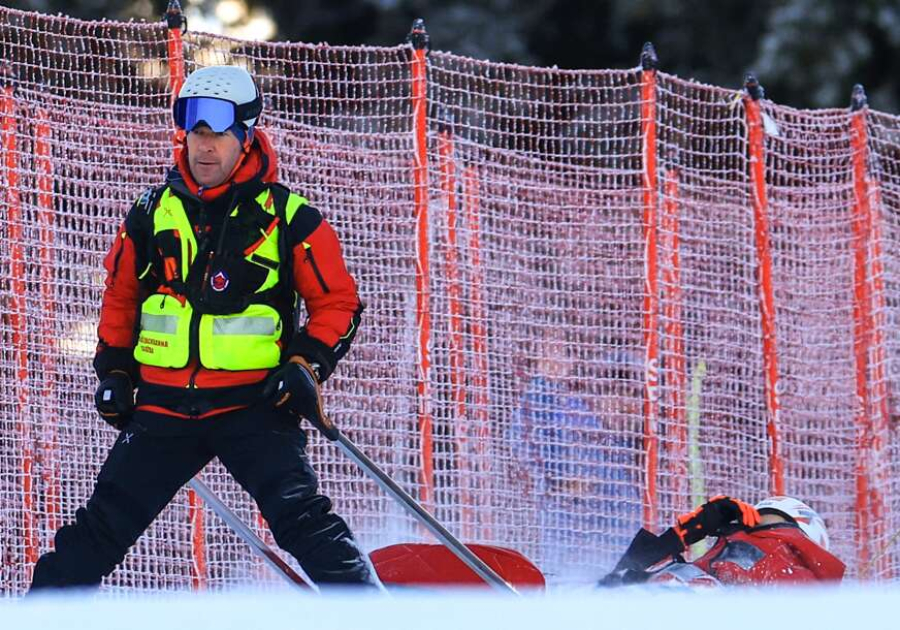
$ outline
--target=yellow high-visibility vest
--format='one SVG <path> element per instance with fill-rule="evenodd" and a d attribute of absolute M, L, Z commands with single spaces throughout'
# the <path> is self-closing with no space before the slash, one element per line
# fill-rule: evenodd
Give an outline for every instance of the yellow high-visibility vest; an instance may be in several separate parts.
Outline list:
<path fill-rule="evenodd" d="M 207 368 L 237 371 L 272 368 L 279 364 L 281 351 L 278 343 L 282 333 L 282 320 L 279 311 L 264 300 L 253 301 L 240 312 L 224 314 L 198 313 L 185 295 L 173 295 L 171 291 L 153 293 L 141 304 L 140 331 L 134 351 L 135 360 L 146 365 L 168 368 L 183 368 L 189 363 L 192 334 L 195 338 L 201 365 Z M 180 256 L 174 257 L 171 272 L 186 283 L 193 262 L 198 253 L 193 230 L 181 200 L 167 188 L 162 194 L 153 214 L 153 232 L 154 240 L 169 230 L 180 245 Z M 279 232 L 282 226 L 275 224 L 276 212 L 271 190 L 267 188 L 254 201 L 274 219 L 269 231 L 261 231 L 259 239 L 250 250 L 243 253 L 245 261 L 265 268 L 267 273 L 263 282 L 251 292 L 258 295 L 278 286 L 280 275 Z M 285 215 L 288 225 L 300 207 L 308 203 L 303 197 L 293 194 L 288 197 Z M 209 282 L 221 281 L 227 288 L 228 278 L 213 278 Z M 241 211 L 239 206 L 232 210 L 229 218 L 234 218 Z M 164 277 L 164 270 L 157 270 L 157 277 Z M 150 271 L 149 265 L 141 277 Z"/>

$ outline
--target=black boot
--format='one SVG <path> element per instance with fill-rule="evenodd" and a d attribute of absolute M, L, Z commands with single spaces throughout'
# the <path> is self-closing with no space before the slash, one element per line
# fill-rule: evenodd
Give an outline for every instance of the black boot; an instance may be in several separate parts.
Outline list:
<path fill-rule="evenodd" d="M 78 588 L 95 589 L 100 585 L 102 578 L 112 572 L 116 566 L 124 557 L 126 549 L 120 549 L 113 545 L 101 542 L 105 537 L 99 533 L 103 528 L 96 516 L 82 507 L 76 513 L 76 523 L 62 527 L 55 536 L 55 551 L 44 554 L 37 563 L 34 570 L 30 592 L 46 589 Z"/>
<path fill-rule="evenodd" d="M 339 516 L 331 512 L 331 501 L 323 495 L 313 495 L 300 501 L 296 501 L 270 525 L 277 544 L 296 558 L 304 570 L 314 582 L 321 585 L 336 584 L 376 586 L 378 582 L 373 570 L 364 553 L 357 544 L 346 522 Z"/>

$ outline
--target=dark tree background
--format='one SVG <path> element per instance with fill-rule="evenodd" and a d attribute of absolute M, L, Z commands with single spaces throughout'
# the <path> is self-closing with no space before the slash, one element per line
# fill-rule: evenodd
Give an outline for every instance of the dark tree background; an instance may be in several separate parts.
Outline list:
<path fill-rule="evenodd" d="M 890 112 L 900 112 L 900 2 L 891 0 L 666 0 L 243 0 L 247 7 L 267 10 L 277 24 L 275 39 L 340 44 L 394 45 L 403 41 L 414 18 L 424 17 L 434 48 L 497 61 L 568 68 L 616 68 L 636 66 L 643 41 L 655 43 L 663 71 L 725 87 L 739 87 L 745 71 L 756 71 L 772 100 L 798 107 L 846 107 L 853 83 L 864 83 L 873 107 Z M 160 19 L 167 0 L 2 0 L 8 6 L 51 13 L 61 12 L 82 19 L 120 18 Z M 187 0 L 194 9 L 212 13 L 218 0 Z"/>

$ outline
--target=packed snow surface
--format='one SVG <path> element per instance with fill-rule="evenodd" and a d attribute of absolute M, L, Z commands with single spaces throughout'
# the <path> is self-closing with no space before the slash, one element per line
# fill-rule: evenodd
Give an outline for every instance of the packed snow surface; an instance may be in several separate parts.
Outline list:
<path fill-rule="evenodd" d="M 286 630 L 294 628 L 306 630 L 405 630 L 537 629 L 541 630 L 634 629 L 671 630 L 683 629 L 734 630 L 770 628 L 859 629 L 871 630 L 900 628 L 897 612 L 900 601 L 900 586 L 846 585 L 832 588 L 730 589 L 693 591 L 662 588 L 657 590 L 631 589 L 596 591 L 585 587 L 541 593 L 526 593 L 519 597 L 486 591 L 403 591 L 388 595 L 333 592 L 320 595 L 294 591 L 235 591 L 203 593 L 36 597 L 0 602 L 0 628 L 115 630 Z"/>

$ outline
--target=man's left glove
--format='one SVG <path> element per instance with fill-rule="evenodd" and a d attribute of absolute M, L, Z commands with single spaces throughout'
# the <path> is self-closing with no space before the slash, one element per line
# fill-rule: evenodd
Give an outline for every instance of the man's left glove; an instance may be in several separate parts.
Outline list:
<path fill-rule="evenodd" d="M 713 498 L 692 512 L 679 516 L 673 529 L 686 546 L 691 545 L 705 538 L 716 534 L 731 524 L 735 523 L 748 527 L 753 527 L 759 523 L 760 515 L 753 506 L 742 501 L 733 499 L 723 494 Z"/>
<path fill-rule="evenodd" d="M 283 408 L 295 415 L 301 416 L 309 421 L 327 438 L 332 441 L 336 440 L 340 434 L 325 414 L 315 365 L 308 363 L 303 357 L 295 356 L 269 376 L 263 391 L 263 398 L 273 403 L 276 408 Z"/>
<path fill-rule="evenodd" d="M 123 429 L 131 419 L 134 411 L 134 388 L 130 376 L 123 371 L 113 370 L 103 378 L 95 393 L 95 405 L 102 418 L 112 426 L 119 430 Z"/>

